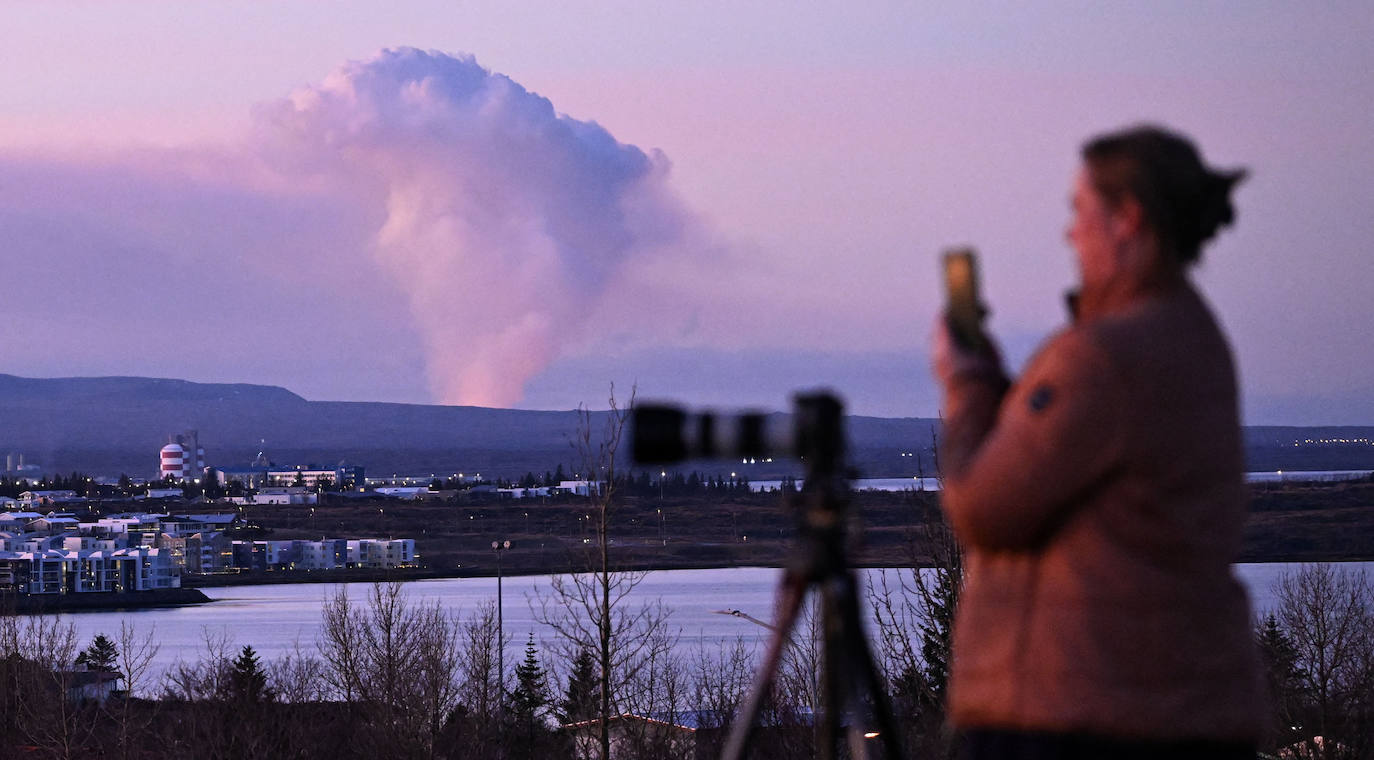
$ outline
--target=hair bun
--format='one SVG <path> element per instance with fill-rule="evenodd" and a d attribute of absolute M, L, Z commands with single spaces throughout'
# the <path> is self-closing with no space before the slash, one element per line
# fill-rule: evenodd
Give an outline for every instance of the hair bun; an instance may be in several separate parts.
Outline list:
<path fill-rule="evenodd" d="M 1227 171 L 1207 171 L 1204 179 L 1198 221 L 1199 242 L 1203 242 L 1214 236 L 1219 228 L 1231 225 L 1235 218 L 1235 212 L 1230 196 L 1233 188 L 1247 177 L 1246 169 Z"/>

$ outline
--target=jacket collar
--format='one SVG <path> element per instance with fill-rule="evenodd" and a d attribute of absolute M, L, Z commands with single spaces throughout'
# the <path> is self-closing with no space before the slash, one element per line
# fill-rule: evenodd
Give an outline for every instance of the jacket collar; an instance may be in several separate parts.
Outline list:
<path fill-rule="evenodd" d="M 1186 279 L 1181 270 L 1155 270 L 1141 276 L 1122 275 L 1095 287 L 1085 286 L 1066 293 L 1066 300 L 1071 319 L 1075 323 L 1091 321 L 1104 316 L 1122 311 L 1142 301 L 1188 287 Z"/>

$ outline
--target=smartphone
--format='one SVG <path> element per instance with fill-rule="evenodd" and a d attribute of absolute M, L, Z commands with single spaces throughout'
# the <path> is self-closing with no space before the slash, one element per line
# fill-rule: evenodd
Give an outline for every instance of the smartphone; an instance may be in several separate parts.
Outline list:
<path fill-rule="evenodd" d="M 962 347 L 973 350 L 980 350 L 986 347 L 986 338 L 982 328 L 983 317 L 986 312 L 979 298 L 976 254 L 973 248 L 954 248 L 944 252 L 943 261 L 946 296 L 946 317 L 953 337 Z"/>

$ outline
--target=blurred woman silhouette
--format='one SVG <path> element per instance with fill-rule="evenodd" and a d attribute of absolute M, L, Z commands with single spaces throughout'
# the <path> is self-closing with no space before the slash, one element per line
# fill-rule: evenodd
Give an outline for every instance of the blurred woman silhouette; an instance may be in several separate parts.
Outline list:
<path fill-rule="evenodd" d="M 935 371 L 943 387 L 943 506 L 965 551 L 965 580 L 954 632 L 949 712 L 965 758 L 1254 757 L 1264 703 L 1246 595 L 1229 568 L 1240 547 L 1246 499 L 1235 373 L 1227 341 L 1187 275 L 1206 241 L 1235 218 L 1229 194 L 1244 174 L 1205 167 L 1190 140 L 1160 128 L 1145 126 L 1098 137 L 1086 143 L 1074 185 L 1068 240 L 1077 253 L 1082 288 L 1071 300 L 1073 323 L 1050 338 L 1015 382 L 1009 381 L 994 350 L 973 351 L 954 343 L 944 322 L 937 328 Z"/>

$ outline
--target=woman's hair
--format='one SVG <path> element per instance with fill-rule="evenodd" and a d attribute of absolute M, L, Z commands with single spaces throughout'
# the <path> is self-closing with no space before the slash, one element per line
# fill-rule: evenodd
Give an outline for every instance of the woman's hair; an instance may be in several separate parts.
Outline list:
<path fill-rule="evenodd" d="M 1202 244 L 1214 236 L 1218 229 L 1233 222 L 1236 215 L 1230 199 L 1231 189 L 1247 175 L 1245 170 L 1219 171 L 1205 166 L 1191 140 L 1159 127 L 1146 125 L 1095 137 L 1083 146 L 1082 157 L 1094 187 L 1111 206 L 1118 205 L 1129 196 L 1141 204 L 1145 221 L 1156 235 L 1162 251 L 1175 257 L 1181 265 L 1195 262 L 1199 257 Z"/>

